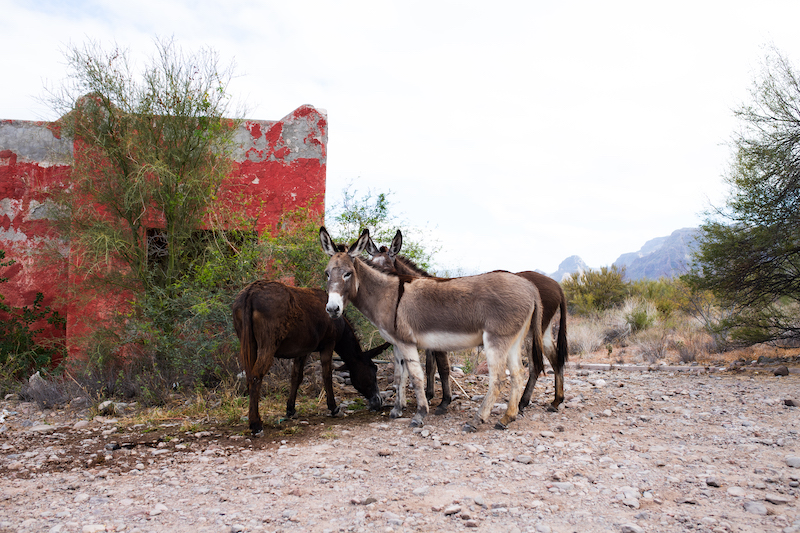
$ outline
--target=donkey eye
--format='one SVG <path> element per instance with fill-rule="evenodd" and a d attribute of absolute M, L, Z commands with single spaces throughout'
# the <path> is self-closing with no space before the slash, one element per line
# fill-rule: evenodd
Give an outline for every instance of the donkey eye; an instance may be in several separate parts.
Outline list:
<path fill-rule="evenodd" d="M 345 272 L 342 277 L 344 281 L 350 278 L 352 274 L 353 273 L 347 272 Z"/>
<path fill-rule="evenodd" d="M 328 280 L 330 279 L 330 273 L 329 271 L 325 271 L 325 275 Z"/>

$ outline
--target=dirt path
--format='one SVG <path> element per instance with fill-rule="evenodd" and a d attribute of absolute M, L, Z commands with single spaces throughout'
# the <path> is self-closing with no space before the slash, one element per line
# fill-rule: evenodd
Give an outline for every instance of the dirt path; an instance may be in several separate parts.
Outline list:
<path fill-rule="evenodd" d="M 244 435 L 245 427 L 204 426 L 187 431 L 177 419 L 154 426 L 132 424 L 127 417 L 84 419 L 86 411 L 42 413 L 32 404 L 0 402 L 0 531 L 90 532 L 95 531 L 236 531 L 331 532 L 469 531 L 532 532 L 799 532 L 800 412 L 785 400 L 800 400 L 800 374 L 777 377 L 770 371 L 703 373 L 669 371 L 595 371 L 570 369 L 566 377 L 567 403 L 558 413 L 546 413 L 544 407 L 552 398 L 552 378 L 541 379 L 531 408 L 504 433 L 487 425 L 474 434 L 461 433 L 461 426 L 478 403 L 462 395 L 446 416 L 429 416 L 423 429 L 410 429 L 408 418 L 392 420 L 387 415 L 357 411 L 340 420 L 318 415 L 271 426 L 261 439 Z M 481 393 L 481 379 L 465 386 L 467 394 Z"/>

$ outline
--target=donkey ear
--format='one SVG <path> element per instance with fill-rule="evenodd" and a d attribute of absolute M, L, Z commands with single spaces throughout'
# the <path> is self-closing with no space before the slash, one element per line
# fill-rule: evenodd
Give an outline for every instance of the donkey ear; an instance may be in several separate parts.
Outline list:
<path fill-rule="evenodd" d="M 370 240 L 369 231 L 366 227 L 362 232 L 358 239 L 352 244 L 347 252 L 350 257 L 354 258 L 360 255 L 367 247 Z"/>
<path fill-rule="evenodd" d="M 402 245 L 402 235 L 400 230 L 398 229 L 390 245 L 388 253 L 389 253 L 389 256 L 393 258 L 398 255 L 401 249 Z"/>
<path fill-rule="evenodd" d="M 381 253 L 380 252 L 379 248 L 375 245 L 374 241 L 369 237 L 367 245 L 366 250 L 369 255 L 373 256 L 379 253 Z"/>
<path fill-rule="evenodd" d="M 336 248 L 329 234 L 324 226 L 320 228 L 319 235 L 321 245 L 322 249 L 327 255 L 331 257 L 337 253 Z"/>

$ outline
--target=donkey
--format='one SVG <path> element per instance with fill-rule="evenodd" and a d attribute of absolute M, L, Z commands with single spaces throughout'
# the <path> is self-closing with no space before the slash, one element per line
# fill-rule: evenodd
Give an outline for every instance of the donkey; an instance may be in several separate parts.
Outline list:
<path fill-rule="evenodd" d="M 548 410 L 555 411 L 564 398 L 563 383 L 563 371 L 568 357 L 566 297 L 559 283 L 548 276 L 532 271 L 524 271 L 516 274 L 533 283 L 539 291 L 542 302 L 543 314 L 542 318 L 544 351 L 554 371 L 555 397 Z M 413 261 L 399 254 L 402 246 L 402 233 L 398 230 L 388 248 L 382 245 L 379 249 L 371 239 L 367 248 L 374 264 L 386 270 L 395 270 L 400 274 L 415 276 L 432 277 L 429 273 L 417 266 Z M 434 379 L 437 367 L 442 381 L 442 401 L 437 409 L 436 414 L 443 414 L 451 401 L 451 391 L 449 382 L 450 368 L 446 352 L 436 352 L 426 351 L 426 396 L 430 402 L 434 395 Z M 529 378 L 519 405 L 521 411 L 530 404 L 530 399 L 539 374 L 544 371 L 543 359 L 535 357 L 534 350 L 530 351 Z M 553 345 L 552 327 L 554 315 L 560 309 L 560 319 L 556 345 Z"/>
<path fill-rule="evenodd" d="M 254 436 L 264 430 L 258 407 L 263 376 L 269 371 L 275 358 L 293 359 L 290 395 L 287 400 L 286 417 L 290 418 L 296 415 L 295 404 L 298 389 L 302 381 L 305 363 L 310 352 L 319 351 L 328 410 L 335 416 L 338 412 L 332 382 L 332 354 L 335 349 L 349 369 L 352 385 L 367 399 L 370 410 L 379 410 L 382 406 L 377 380 L 377 367 L 371 359 L 391 345 L 386 343 L 363 353 L 352 326 L 344 315 L 332 319 L 325 310 L 327 297 L 324 290 L 292 287 L 273 281 L 259 280 L 248 285 L 236 297 L 232 307 L 235 331 L 240 341 L 240 361 L 245 372 L 249 390 L 249 426 Z"/>
<path fill-rule="evenodd" d="M 476 431 L 479 424 L 486 422 L 499 392 L 499 382 L 506 366 L 511 378 L 510 400 L 506 412 L 494 428 L 504 429 L 516 418 L 523 389 L 522 380 L 521 347 L 532 319 L 534 323 L 534 349 L 542 350 L 541 325 L 541 304 L 537 289 L 534 285 L 511 273 L 499 271 L 473 276 L 449 279 L 414 277 L 385 272 L 359 257 L 368 245 L 369 233 L 366 228 L 350 247 L 334 244 L 325 227 L 320 227 L 320 242 L 323 250 L 330 258 L 326 268 L 328 300 L 326 309 L 332 318 L 340 317 L 347 302 L 352 302 L 402 355 L 402 365 L 410 375 L 417 402 L 417 411 L 411 421 L 411 427 L 422 427 L 428 408 L 418 348 L 448 351 L 484 345 L 489 371 L 489 387 L 482 403 L 472 422 L 464 425 L 464 431 Z M 400 383 L 395 383 L 400 392 Z"/>
<path fill-rule="evenodd" d="M 402 246 L 402 235 L 399 229 L 391 243 L 391 248 L 388 249 L 384 246 L 378 248 L 370 237 L 366 251 L 372 258 L 372 262 L 383 270 L 407 276 L 432 277 L 429 273 L 419 267 L 410 260 L 398 254 Z M 452 400 L 452 396 L 450 380 L 450 367 L 447 352 L 429 349 L 425 351 L 426 357 L 426 382 L 425 393 L 428 403 L 435 397 L 435 375 L 438 367 L 442 388 L 442 399 L 435 411 L 436 416 L 445 414 Z M 402 408 L 405 404 L 405 397 L 407 373 L 401 363 L 400 352 L 395 348 L 395 382 L 400 384 L 400 388 L 396 391 L 397 397 L 396 406 Z M 400 372 L 400 377 L 396 374 Z"/>

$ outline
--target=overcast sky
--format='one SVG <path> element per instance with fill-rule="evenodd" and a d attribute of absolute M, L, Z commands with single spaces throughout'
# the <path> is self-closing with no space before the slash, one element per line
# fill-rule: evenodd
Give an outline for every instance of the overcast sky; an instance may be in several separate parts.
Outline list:
<path fill-rule="evenodd" d="M 579 255 L 593 268 L 612 264 L 620 254 L 639 250 L 647 240 L 700 224 L 708 204 L 721 204 L 727 191 L 722 179 L 732 155 L 727 144 L 736 126 L 732 110 L 746 101 L 768 47 L 772 45 L 800 66 L 800 1 L 615 2 L 611 1 L 418 2 L 192 1 L 149 0 L 121 1 L 0 0 L 0 68 L 0 119 L 51 120 L 57 117 L 37 100 L 46 85 L 56 85 L 66 74 L 62 49 L 91 40 L 128 47 L 134 59 L 143 60 L 154 52 L 153 38 L 173 36 L 184 49 L 214 48 L 224 62 L 235 61 L 239 75 L 229 89 L 246 106 L 248 118 L 278 120 L 304 103 L 327 110 L 329 121 L 327 201 L 338 201 L 347 183 L 360 192 L 391 192 L 392 210 L 410 226 L 421 229 L 442 248 L 435 258 L 440 266 L 468 271 L 538 269 L 551 273 L 568 256 Z"/>

